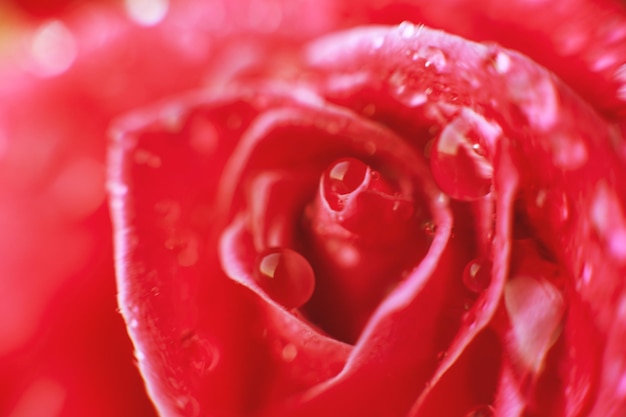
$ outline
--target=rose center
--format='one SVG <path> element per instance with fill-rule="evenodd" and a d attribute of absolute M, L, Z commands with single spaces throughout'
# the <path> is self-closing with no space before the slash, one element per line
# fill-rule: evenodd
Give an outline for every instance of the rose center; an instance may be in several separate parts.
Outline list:
<path fill-rule="evenodd" d="M 416 196 L 393 181 L 394 176 L 391 172 L 377 170 L 360 160 L 346 157 L 331 164 L 321 176 L 318 191 L 314 200 L 305 208 L 303 245 L 302 252 L 313 266 L 316 279 L 315 290 L 310 301 L 302 307 L 303 312 L 316 324 L 336 338 L 349 342 L 355 342 L 373 311 L 385 296 L 424 255 L 430 241 L 422 227 L 427 218 L 426 210 L 416 203 Z"/>

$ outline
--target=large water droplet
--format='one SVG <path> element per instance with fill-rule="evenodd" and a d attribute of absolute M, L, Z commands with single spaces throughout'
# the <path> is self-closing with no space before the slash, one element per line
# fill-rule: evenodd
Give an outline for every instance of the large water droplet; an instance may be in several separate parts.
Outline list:
<path fill-rule="evenodd" d="M 335 162 L 325 173 L 322 180 L 323 184 L 324 197 L 332 209 L 337 211 L 342 209 L 345 202 L 346 196 L 353 192 L 362 185 L 366 178 L 369 167 L 361 161 L 354 158 L 347 158 Z"/>
<path fill-rule="evenodd" d="M 268 250 L 259 257 L 256 279 L 262 289 L 273 299 L 287 308 L 298 308 L 304 304 L 309 300 L 313 293 L 315 285 L 315 278 L 313 270 L 308 261 L 301 255 L 293 250 L 286 248 L 274 248 Z"/>
<path fill-rule="evenodd" d="M 478 199 L 489 193 L 491 187 L 493 168 L 491 163 L 487 158 L 481 139 L 476 131 L 459 118 L 445 127 L 435 140 L 431 149 L 430 163 L 434 178 L 441 189 L 455 199 L 469 201 Z"/>
<path fill-rule="evenodd" d="M 489 260 L 482 258 L 478 258 L 469 262 L 466 266 L 463 273 L 463 281 L 466 287 L 472 292 L 479 293 L 485 290 L 489 286 L 491 279 L 491 270 L 492 265 Z"/>
<path fill-rule="evenodd" d="M 465 416 L 466 417 L 490 417 L 494 416 L 494 410 L 492 406 L 488 405 L 480 405 L 471 409 Z"/>

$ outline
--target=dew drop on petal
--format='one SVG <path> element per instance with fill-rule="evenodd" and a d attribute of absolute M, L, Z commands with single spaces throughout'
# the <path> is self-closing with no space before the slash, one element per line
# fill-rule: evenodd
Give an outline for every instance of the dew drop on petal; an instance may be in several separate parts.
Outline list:
<path fill-rule="evenodd" d="M 477 258 L 469 262 L 466 266 L 463 273 L 463 281 L 466 287 L 472 292 L 479 293 L 485 290 L 489 286 L 491 279 L 491 272 L 492 266 L 490 260 Z"/>
<path fill-rule="evenodd" d="M 361 186 L 367 178 L 368 166 L 361 161 L 354 158 L 346 158 L 336 162 L 327 169 L 322 179 L 324 196 L 330 207 L 334 210 L 341 210 L 343 207 L 343 197 L 353 192 Z"/>
<path fill-rule="evenodd" d="M 428 68 L 434 68 L 440 71 L 443 70 L 447 63 L 447 58 L 445 53 L 440 49 L 436 47 L 432 46 L 426 46 L 421 48 L 419 52 L 420 57 L 424 58 L 425 60 L 424 66 Z"/>
<path fill-rule="evenodd" d="M 486 157 L 482 146 L 477 140 L 471 129 L 458 123 L 453 122 L 446 126 L 435 140 L 431 148 L 430 159 L 431 169 L 435 180 L 442 190 L 455 199 L 466 201 L 476 200 L 488 194 L 491 188 L 493 167 Z"/>
<path fill-rule="evenodd" d="M 495 57 L 493 61 L 493 66 L 498 73 L 503 74 L 507 73 L 509 71 L 511 64 L 511 59 L 508 55 L 503 52 L 498 52 Z"/>
<path fill-rule="evenodd" d="M 492 406 L 488 405 L 480 405 L 471 409 L 465 416 L 466 417 L 493 417 L 494 415 L 494 410 Z"/>
<path fill-rule="evenodd" d="M 125 0 L 125 10 L 130 19 L 136 23 L 143 26 L 153 26 L 161 22 L 167 14 L 169 7 L 169 0 Z"/>
<path fill-rule="evenodd" d="M 561 324 L 565 310 L 565 302 L 563 296 L 558 289 L 547 281 L 536 279 L 526 275 L 520 275 L 510 279 L 507 283 L 504 292 L 504 303 L 511 322 L 513 347 L 517 352 L 519 358 L 528 369 L 534 372 L 539 372 L 543 366 L 545 357 L 549 349 L 556 341 L 561 329 Z"/>
<path fill-rule="evenodd" d="M 404 21 L 399 24 L 398 29 L 399 30 L 402 37 L 406 39 L 410 38 L 414 35 L 416 31 L 416 26 L 411 23 L 407 21 Z"/>
<path fill-rule="evenodd" d="M 213 370 L 216 366 L 220 357 L 218 349 L 193 331 L 186 331 L 181 337 L 180 342 L 188 365 L 200 374 L 204 374 Z"/>
<path fill-rule="evenodd" d="M 256 279 L 260 287 L 266 292 L 268 296 L 287 308 L 298 308 L 307 302 L 312 295 L 315 285 L 315 278 L 313 270 L 308 261 L 301 255 L 295 251 L 287 248 L 274 248 L 268 250 L 259 257 L 257 270 Z"/>
<path fill-rule="evenodd" d="M 436 233 L 436 228 L 437 230 L 435 223 L 431 221 L 427 221 L 423 223 L 423 229 L 425 234 L 430 237 L 434 237 Z"/>
<path fill-rule="evenodd" d="M 298 349 L 297 348 L 294 344 L 290 343 L 288 343 L 288 344 L 284 346 L 281 352 L 281 356 L 284 361 L 287 362 L 292 362 L 296 357 L 298 353 Z"/>

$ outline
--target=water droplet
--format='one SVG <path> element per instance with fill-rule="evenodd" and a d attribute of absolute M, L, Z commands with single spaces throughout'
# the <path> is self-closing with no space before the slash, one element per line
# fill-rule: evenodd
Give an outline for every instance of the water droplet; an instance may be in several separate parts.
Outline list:
<path fill-rule="evenodd" d="M 407 21 L 404 21 L 399 24 L 398 29 L 400 33 L 401 37 L 405 38 L 406 39 L 410 38 L 414 35 L 416 31 L 416 26 L 411 23 Z"/>
<path fill-rule="evenodd" d="M 480 405 L 471 409 L 465 416 L 466 417 L 493 417 L 495 413 L 495 412 L 492 406 L 488 405 Z"/>
<path fill-rule="evenodd" d="M 182 349 L 185 354 L 186 363 L 196 371 L 201 374 L 207 373 L 214 370 L 219 360 L 219 351 L 205 339 L 202 338 L 192 330 L 187 330 L 182 335 L 180 341 Z"/>
<path fill-rule="evenodd" d="M 57 20 L 53 20 L 42 25 L 38 28 L 33 37 L 30 51 L 34 66 L 33 71 L 40 76 L 49 77 L 61 74 L 67 70 L 75 61 L 77 54 L 77 47 L 74 37 L 68 28 L 61 22 Z"/>
<path fill-rule="evenodd" d="M 503 74 L 507 73 L 510 68 L 511 64 L 511 59 L 506 53 L 499 51 L 496 55 L 493 60 L 493 66 L 499 74 Z"/>
<path fill-rule="evenodd" d="M 139 327 L 139 323 L 137 319 L 134 318 L 130 320 L 128 324 L 131 329 L 135 329 Z"/>
<path fill-rule="evenodd" d="M 491 273 L 492 265 L 489 260 L 482 258 L 478 258 L 469 262 L 466 266 L 463 273 L 463 281 L 466 287 L 471 291 L 476 293 L 480 293 L 488 287 L 491 281 Z"/>
<path fill-rule="evenodd" d="M 420 106 L 424 104 L 428 101 L 427 95 L 423 93 L 417 93 L 413 94 L 407 95 L 404 98 L 403 102 L 404 102 L 410 107 L 416 107 Z"/>
<path fill-rule="evenodd" d="M 259 258 L 256 276 L 257 281 L 262 289 L 273 299 L 287 308 L 297 308 L 306 303 L 313 294 L 315 283 L 315 278 L 313 270 L 310 264 L 302 255 L 288 248 L 274 248 L 266 251 Z"/>
<path fill-rule="evenodd" d="M 426 46 L 421 48 L 419 52 L 421 57 L 422 57 L 426 60 L 425 67 L 433 67 L 440 71 L 446 66 L 447 62 L 447 58 L 445 53 L 441 49 L 431 46 Z"/>
<path fill-rule="evenodd" d="M 430 237 L 434 237 L 436 233 L 436 228 L 437 230 L 435 223 L 431 221 L 427 221 L 423 223 L 423 229 L 425 234 Z"/>
<path fill-rule="evenodd" d="M 145 360 L 145 354 L 141 351 L 137 349 L 135 349 L 134 353 L 135 359 L 139 362 L 141 362 Z"/>
<path fill-rule="evenodd" d="M 488 48 L 485 62 L 488 69 L 494 71 L 498 74 L 504 74 L 508 72 L 510 68 L 511 64 L 511 58 L 496 45 L 487 45 Z"/>
<path fill-rule="evenodd" d="M 508 279 L 504 292 L 504 302 L 511 324 L 511 346 L 516 352 L 521 362 L 532 372 L 540 372 L 544 365 L 545 358 L 549 350 L 556 341 L 562 329 L 562 321 L 566 310 L 565 301 L 558 288 L 545 279 L 535 279 L 526 272 Z"/>
<path fill-rule="evenodd" d="M 284 361 L 287 362 L 292 362 L 296 357 L 298 353 L 298 349 L 297 348 L 294 344 L 288 343 L 289 344 L 285 345 L 281 352 L 281 356 Z"/>
<path fill-rule="evenodd" d="M 169 8 L 169 0 L 125 0 L 124 4 L 126 12 L 129 18 L 136 23 L 143 26 L 153 26 L 161 22 L 165 17 Z"/>
<path fill-rule="evenodd" d="M 588 285 L 591 281 L 592 273 L 593 273 L 593 269 L 592 265 L 588 263 L 584 263 L 581 274 L 580 280 L 584 285 Z"/>
<path fill-rule="evenodd" d="M 480 142 L 481 138 L 475 129 L 471 128 L 460 119 L 456 120 L 446 126 L 435 140 L 431 149 L 430 160 L 431 170 L 436 181 L 442 190 L 455 199 L 469 201 L 478 199 L 486 195 L 491 190 L 493 166 L 487 158 Z"/>
<path fill-rule="evenodd" d="M 509 92 L 511 96 L 518 104 L 520 109 L 535 128 L 543 132 L 550 130 L 559 119 L 560 98 L 554 83 L 549 79 L 544 78 L 534 79 L 521 77 L 515 81 L 509 84 Z"/>
<path fill-rule="evenodd" d="M 550 199 L 549 208 L 549 219 L 552 225 L 558 226 L 562 226 L 566 223 L 569 218 L 570 212 L 570 206 L 568 196 L 564 193 L 560 192 L 552 195 Z"/>
<path fill-rule="evenodd" d="M 369 169 L 367 165 L 361 161 L 354 158 L 346 158 L 336 162 L 328 168 L 323 177 L 322 182 L 324 197 L 332 209 L 338 211 L 342 209 L 347 195 L 351 194 L 363 184 L 366 179 Z"/>

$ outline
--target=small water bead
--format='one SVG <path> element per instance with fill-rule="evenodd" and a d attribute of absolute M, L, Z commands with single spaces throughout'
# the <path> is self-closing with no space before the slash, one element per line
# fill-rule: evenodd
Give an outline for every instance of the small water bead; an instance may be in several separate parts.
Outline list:
<path fill-rule="evenodd" d="M 366 179 L 369 169 L 367 165 L 361 161 L 354 158 L 347 158 L 335 162 L 325 173 L 322 179 L 323 183 L 324 197 L 332 209 L 337 211 L 343 208 L 347 196 L 356 190 L 363 184 Z"/>
<path fill-rule="evenodd" d="M 267 294 L 270 297 L 280 304 L 287 308 L 298 308 L 304 304 L 309 300 L 313 293 L 315 285 L 315 278 L 313 270 L 308 261 L 296 251 L 286 248 L 273 248 L 264 252 L 258 259 L 258 265 L 255 277 L 259 285 Z"/>
<path fill-rule="evenodd" d="M 416 32 L 417 28 L 411 23 L 407 21 L 404 21 L 399 24 L 398 29 L 400 33 L 403 38 L 408 39 L 412 37 Z"/>
<path fill-rule="evenodd" d="M 419 53 L 420 57 L 424 58 L 425 60 L 424 66 L 427 68 L 434 68 L 439 71 L 443 70 L 447 63 L 447 57 L 445 53 L 440 49 L 436 47 L 432 46 L 425 46 L 420 49 Z"/>
<path fill-rule="evenodd" d="M 471 409 L 465 416 L 466 417 L 492 417 L 496 414 L 492 406 L 488 405 L 480 405 Z"/>
<path fill-rule="evenodd" d="M 463 282 L 469 290 L 476 293 L 480 293 L 489 287 L 491 280 L 491 274 L 492 264 L 489 260 L 482 258 L 476 258 L 468 263 L 465 268 L 463 274 Z"/>
<path fill-rule="evenodd" d="M 480 143 L 481 138 L 473 128 L 460 119 L 456 120 L 446 126 L 435 140 L 431 149 L 430 158 L 431 169 L 435 180 L 442 190 L 455 199 L 466 201 L 477 200 L 490 192 L 492 181 L 493 167 L 487 157 L 483 147 Z"/>
<path fill-rule="evenodd" d="M 298 354 L 298 350 L 296 346 L 291 343 L 286 344 L 281 351 L 281 358 L 286 362 L 293 362 Z"/>
<path fill-rule="evenodd" d="M 436 226 L 434 222 L 431 221 L 427 221 L 423 223 L 423 229 L 425 234 L 431 238 L 435 236 L 437 227 Z"/>
<path fill-rule="evenodd" d="M 203 374 L 212 371 L 216 366 L 219 360 L 219 352 L 216 347 L 212 345 L 193 331 L 185 331 L 181 336 L 180 342 L 187 364 L 197 372 Z"/>

